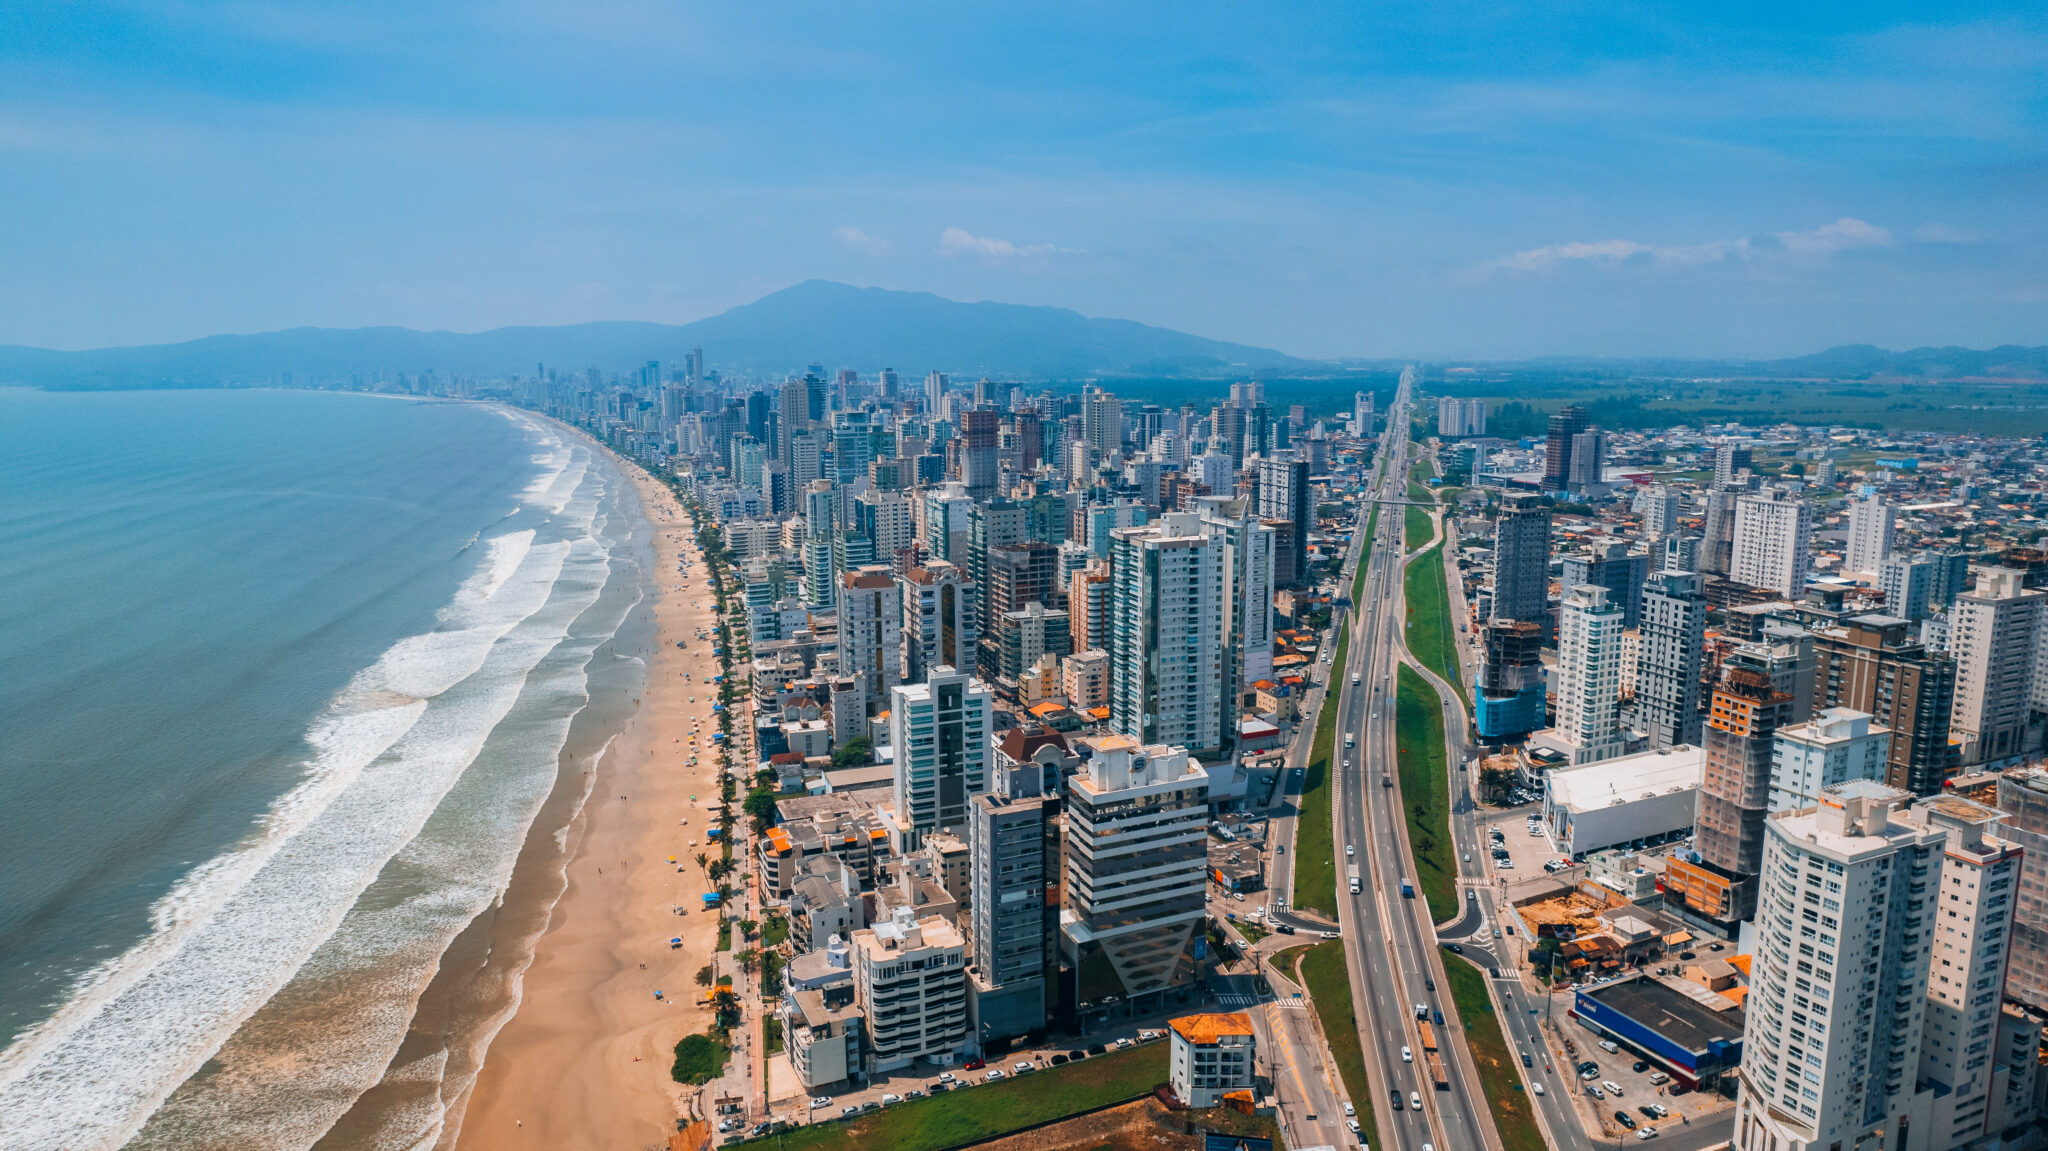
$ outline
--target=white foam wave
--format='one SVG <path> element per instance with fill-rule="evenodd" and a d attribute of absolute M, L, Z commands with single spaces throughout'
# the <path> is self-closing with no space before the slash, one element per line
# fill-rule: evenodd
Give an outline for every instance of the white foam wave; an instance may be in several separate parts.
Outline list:
<path fill-rule="evenodd" d="M 369 821 L 384 832 L 336 839 L 328 814 L 343 802 L 355 808 L 366 784 L 396 772 L 426 782 L 460 769 L 494 722 L 448 724 L 428 704 L 474 674 L 502 637 L 543 605 L 571 550 L 568 542 L 535 547 L 531 531 L 493 538 L 481 566 L 464 582 L 436 630 L 402 640 L 353 680 L 306 737 L 313 748 L 302 783 L 273 804 L 247 843 L 199 867 L 157 905 L 153 935 L 84 978 L 63 1008 L 0 1054 L 0 1146 L 23 1149 L 116 1146 L 134 1133 L 155 1106 L 207 1058 L 234 1027 L 268 997 L 330 931 L 368 879 L 424 818 Z"/>

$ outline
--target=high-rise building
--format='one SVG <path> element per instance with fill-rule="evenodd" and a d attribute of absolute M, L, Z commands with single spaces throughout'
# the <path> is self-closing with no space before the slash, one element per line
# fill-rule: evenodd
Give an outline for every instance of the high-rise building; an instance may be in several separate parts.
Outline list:
<path fill-rule="evenodd" d="M 1480 670 L 1474 720 L 1481 738 L 1489 741 L 1511 739 L 1542 729 L 1546 724 L 1547 703 L 1541 656 L 1545 630 L 1535 623 L 1495 619 L 1483 625 L 1485 661 Z"/>
<path fill-rule="evenodd" d="M 1847 708 L 1868 713 L 1892 732 L 1886 783 L 1922 795 L 1933 794 L 1954 771 L 1955 759 L 1949 740 L 1956 681 L 1955 661 L 1918 643 L 1911 624 L 1891 616 L 1865 615 L 1813 628 L 1816 661 L 1814 707 Z"/>
<path fill-rule="evenodd" d="M 971 534 L 971 512 L 976 503 L 966 495 L 964 486 L 956 482 L 948 482 L 926 489 L 922 541 L 929 556 L 966 567 L 969 562 Z"/>
<path fill-rule="evenodd" d="M 968 979 L 969 1011 L 978 1047 L 985 1052 L 1001 1050 L 1004 1043 L 1044 1027 L 1056 992 L 1060 893 L 1060 841 L 1056 799 L 1038 793 L 1036 763 L 1029 771 L 1003 773 L 1023 787 L 998 787 L 972 799 L 969 810 L 971 957 Z"/>
<path fill-rule="evenodd" d="M 1308 463 L 1290 456 L 1262 457 L 1258 459 L 1254 470 L 1258 499 L 1256 515 L 1269 520 L 1286 520 L 1294 525 L 1289 549 L 1291 562 L 1284 565 L 1292 572 L 1292 582 L 1299 583 L 1307 579 L 1307 540 L 1315 524 Z"/>
<path fill-rule="evenodd" d="M 985 684 L 966 673 L 943 667 L 934 668 L 925 682 L 896 685 L 890 692 L 890 734 L 894 755 L 894 811 L 900 827 L 917 837 L 938 830 L 965 830 L 969 797 L 985 792 L 991 764 L 993 698 Z"/>
<path fill-rule="evenodd" d="M 1702 537 L 1698 550 L 1698 570 L 1703 573 L 1726 575 L 1730 569 L 1735 526 L 1737 493 L 1731 490 L 1717 488 L 1706 493 Z"/>
<path fill-rule="evenodd" d="M 1551 513 L 1536 496 L 1520 495 L 1503 498 L 1495 532 L 1494 585 L 1491 612 L 1492 619 L 1536 623 L 1549 629 L 1548 587 Z"/>
<path fill-rule="evenodd" d="M 1113 998 L 1127 1001 L 1186 986 L 1195 979 L 1194 942 L 1205 913 L 1209 773 L 1182 746 L 1143 745 L 1126 734 L 1082 741 L 1091 753 L 1083 769 L 1068 779 L 1066 804 L 1065 911 L 1061 925 L 1062 956 L 1075 973 L 1077 1006 L 1084 1011 Z"/>
<path fill-rule="evenodd" d="M 869 712 L 886 699 L 889 689 L 901 682 L 902 616 L 901 588 L 887 565 L 873 565 L 847 572 L 842 576 L 837 609 L 838 615 L 841 675 L 857 677 L 861 684 Z"/>
<path fill-rule="evenodd" d="M 1121 451 L 1123 410 L 1121 402 L 1112 394 L 1096 389 L 1087 393 L 1082 410 L 1084 437 L 1096 458 L 1106 458 Z"/>
<path fill-rule="evenodd" d="M 831 610 L 836 602 L 836 583 L 833 544 L 838 531 L 837 522 L 838 487 L 831 480 L 817 479 L 808 484 L 804 493 L 803 587 L 805 604 L 815 610 Z"/>
<path fill-rule="evenodd" d="M 1567 588 L 1560 610 L 1558 630 L 1558 712 L 1555 730 L 1570 747 L 1573 766 L 1616 758 L 1626 752 L 1626 742 L 1618 722 L 1623 623 L 1621 606 L 1609 600 L 1607 590 L 1594 584 Z"/>
<path fill-rule="evenodd" d="M 1727 879 L 1729 903 L 1720 908 L 1694 907 L 1696 911 L 1727 926 L 1749 918 L 1755 909 L 1755 880 L 1762 867 L 1764 821 L 1768 813 L 1773 749 L 1778 731 L 1792 722 L 1793 696 L 1774 687 L 1768 672 L 1740 647 L 1723 665 L 1723 679 L 1715 688 L 1704 740 L 1706 760 L 1695 820 L 1696 845 L 1703 864 Z"/>
<path fill-rule="evenodd" d="M 873 542 L 876 561 L 886 563 L 892 563 L 898 552 L 916 543 L 916 529 L 911 500 L 901 491 L 870 489 L 861 492 L 854 498 L 854 525 L 856 530 Z"/>
<path fill-rule="evenodd" d="M 1231 741 L 1219 689 L 1225 682 L 1223 631 L 1225 585 L 1222 542 L 1204 532 L 1198 514 L 1178 512 L 1165 514 L 1158 524 L 1112 531 L 1112 617 L 1110 627 L 1112 729 L 1146 743 L 1168 743 L 1197 748 L 1223 748 Z"/>
<path fill-rule="evenodd" d="M 1146 506 L 1138 501 L 1121 499 L 1105 504 L 1086 504 L 1081 506 L 1079 514 L 1083 517 L 1083 536 L 1093 555 L 1099 558 L 1107 558 L 1111 553 L 1112 534 L 1116 529 L 1143 525 L 1149 522 L 1150 513 Z"/>
<path fill-rule="evenodd" d="M 2032 697 L 2031 678 L 2045 595 L 2025 588 L 2021 571 L 1994 567 L 1981 571 L 1975 593 L 1959 596 L 1950 612 L 1949 648 L 1956 660 L 1956 681 L 1950 731 L 1960 742 L 1963 763 L 1992 763 L 2017 755 L 2023 750 Z"/>
<path fill-rule="evenodd" d="M 1683 512 L 1683 498 L 1677 490 L 1662 484 L 1655 484 L 1641 490 L 1635 501 L 1635 510 L 1641 517 L 1642 534 L 1653 548 L 1680 531 Z"/>
<path fill-rule="evenodd" d="M 1607 589 L 1610 601 L 1623 608 L 1625 628 L 1634 629 L 1640 626 L 1642 595 L 1651 570 L 1651 558 L 1647 552 L 1633 552 L 1625 540 L 1607 539 L 1592 543 L 1585 552 L 1564 557 L 1561 565 L 1563 586 L 1597 585 Z"/>
<path fill-rule="evenodd" d="M 1543 491 L 1555 492 L 1567 490 L 1570 481 L 1573 445 L 1575 437 L 1587 429 L 1589 413 L 1583 405 L 1569 404 L 1552 414 L 1548 420 Z"/>
<path fill-rule="evenodd" d="M 1952 605 L 1957 597 L 1969 591 L 1969 553 L 1961 548 L 1942 548 L 1926 554 L 1935 567 L 1928 595 L 1930 609 L 1944 609 Z"/>
<path fill-rule="evenodd" d="M 1068 584 L 1068 599 L 1070 618 L 1070 634 L 1077 652 L 1097 649 L 1106 651 L 1108 647 L 1112 588 L 1111 568 L 1107 561 L 1096 561 L 1088 567 L 1071 575 Z"/>
<path fill-rule="evenodd" d="M 992 408 L 978 408 L 964 413 L 961 436 L 961 478 L 971 498 L 986 501 L 996 494 L 999 482 L 998 434 L 1000 427 L 1000 413 Z"/>
<path fill-rule="evenodd" d="M 1734 483 L 1739 473 L 1752 468 L 1752 452 L 1750 448 L 1733 444 L 1721 444 L 1716 447 L 1713 483 L 1716 488 L 1725 488 Z"/>
<path fill-rule="evenodd" d="M 1444 397 L 1438 400 L 1438 432 L 1440 437 L 1447 439 L 1460 437 L 1484 435 L 1486 431 L 1487 408 L 1485 400 Z"/>
<path fill-rule="evenodd" d="M 1888 614 L 1913 622 L 1926 618 L 1929 613 L 1930 594 L 1934 580 L 1935 564 L 1923 556 L 1891 555 L 1878 565 L 1878 585 L 1885 597 L 1885 609 Z"/>
<path fill-rule="evenodd" d="M 2011 963 L 2006 977 L 2005 994 L 2037 1011 L 2048 1012 L 2048 768 L 2032 767 L 2004 771 L 1997 780 L 1996 806 L 2006 814 L 1998 833 L 2024 851 L 2022 874 L 2018 884 Z"/>
<path fill-rule="evenodd" d="M 1651 747 L 1661 749 L 1683 745 L 1700 746 L 1702 738 L 1702 717 L 1699 705 L 1707 603 L 1699 575 L 1667 569 L 1650 578 L 1642 587 L 1639 653 L 1635 681 L 1636 725 L 1648 734 Z"/>
<path fill-rule="evenodd" d="M 1013 691 L 1043 656 L 1065 657 L 1072 653 L 1068 616 L 1064 613 L 1048 611 L 1042 602 L 1032 601 L 1023 608 L 1006 613 L 998 619 L 998 636 L 994 652 L 994 674 L 1007 691 Z M 986 639 L 982 642 L 984 659 L 989 655 L 990 643 Z"/>
<path fill-rule="evenodd" d="M 936 914 L 919 920 L 913 907 L 898 907 L 883 921 L 853 933 L 850 948 L 856 996 L 866 1022 L 866 1071 L 869 1076 L 910 1066 L 920 1059 L 947 1063 L 967 1049 L 966 943 L 954 925 Z"/>
<path fill-rule="evenodd" d="M 1773 749 L 1768 807 L 1772 813 L 1815 807 L 1824 788 L 1854 779 L 1884 782 L 1891 735 L 1889 729 L 1873 723 L 1870 715 L 1850 709 L 1827 709 L 1805 723 L 1786 726 L 1777 732 Z"/>
<path fill-rule="evenodd" d="M 899 578 L 903 605 L 902 641 L 903 645 L 902 671 L 904 682 L 919 683 L 940 667 L 973 668 L 978 655 L 979 619 L 978 587 L 962 569 L 945 561 L 932 561 L 909 569 Z"/>
<path fill-rule="evenodd" d="M 1354 401 L 1348 425 L 1349 434 L 1357 438 L 1370 437 L 1373 431 L 1375 419 L 1372 393 L 1362 392 L 1354 392 Z"/>
<path fill-rule="evenodd" d="M 1020 607 L 1022 602 L 1006 601 L 1000 606 L 995 605 L 989 574 L 989 556 L 995 548 L 1022 542 L 1027 538 L 1025 509 L 1010 499 L 971 502 L 967 508 L 968 542 L 966 566 L 982 593 L 982 634 L 987 638 L 994 631 L 994 619 L 1002 613 Z"/>
<path fill-rule="evenodd" d="M 1766 492 L 1738 497 L 1729 575 L 1736 582 L 1773 591 L 1787 600 L 1804 599 L 1809 559 L 1809 543 L 1812 525 L 1810 505 L 1796 494 L 1773 488 Z"/>
<path fill-rule="evenodd" d="M 1197 498 L 1194 510 L 1200 515 L 1203 530 L 1222 543 L 1224 589 L 1222 595 L 1226 682 L 1219 686 L 1226 723 L 1237 715 L 1241 699 L 1257 681 L 1271 679 L 1274 673 L 1273 595 L 1275 590 L 1276 532 L 1249 512 L 1248 501 L 1209 496 Z"/>
<path fill-rule="evenodd" d="M 926 376 L 924 398 L 927 418 L 936 419 L 943 417 L 945 393 L 950 379 L 944 374 L 934 370 Z"/>
<path fill-rule="evenodd" d="M 1861 573 L 1877 573 L 1882 562 L 1892 554 L 1897 509 L 1878 496 L 1851 501 L 1844 564 L 1848 570 Z"/>
<path fill-rule="evenodd" d="M 1994 1078 L 1988 1051 L 1998 1020 L 1998 994 L 2020 852 L 1984 832 L 1998 813 L 1958 797 L 1944 796 L 1903 809 L 1907 792 L 1858 779 L 1822 790 L 1818 807 L 1775 815 L 1767 821 L 1757 928 L 1733 1142 L 1736 1151 L 1831 1151 L 1835 1148 L 1954 1150 L 1986 1135 L 1986 1098 Z"/>
<path fill-rule="evenodd" d="M 1580 493 L 1599 488 L 1604 482 L 1607 451 L 1607 434 L 1599 428 L 1589 428 L 1573 436 L 1569 473 L 1567 479 L 1569 491 Z"/>

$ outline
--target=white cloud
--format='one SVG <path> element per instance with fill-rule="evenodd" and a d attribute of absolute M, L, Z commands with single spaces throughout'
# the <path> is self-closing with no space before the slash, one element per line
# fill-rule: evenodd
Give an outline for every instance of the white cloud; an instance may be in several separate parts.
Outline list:
<path fill-rule="evenodd" d="M 1019 246 L 1000 238 L 978 236 L 958 227 L 948 227 L 942 233 L 939 240 L 939 253 L 949 257 L 972 257 L 994 262 L 1017 259 L 1043 257 L 1063 250 L 1049 244 Z"/>
<path fill-rule="evenodd" d="M 1585 263 L 1610 270 L 1631 263 L 1652 263 L 1673 268 L 1737 260 L 1752 260 L 1777 255 L 1824 257 L 1840 251 L 1892 245 L 1894 237 L 1888 230 L 1851 217 L 1844 218 L 1808 231 L 1789 231 L 1689 245 L 1652 244 L 1623 239 L 1566 242 L 1526 250 L 1489 262 L 1482 271 L 1540 272 L 1568 263 Z"/>
<path fill-rule="evenodd" d="M 872 236 L 857 228 L 843 226 L 834 229 L 833 234 L 838 241 L 849 249 L 879 255 L 886 255 L 892 252 L 892 245 L 885 239 Z"/>

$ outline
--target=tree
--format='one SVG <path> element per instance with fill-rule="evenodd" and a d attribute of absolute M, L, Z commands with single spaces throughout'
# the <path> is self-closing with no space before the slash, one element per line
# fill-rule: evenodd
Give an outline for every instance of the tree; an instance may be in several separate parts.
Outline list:
<path fill-rule="evenodd" d="M 866 764 L 873 758 L 873 744 L 871 739 L 865 736 L 860 736 L 849 740 L 834 751 L 832 758 L 834 767 L 842 767 Z"/>
<path fill-rule="evenodd" d="M 750 947 L 737 952 L 734 957 L 735 961 L 743 972 L 753 972 L 759 960 L 759 952 L 755 949 Z"/>
<path fill-rule="evenodd" d="M 696 974 L 695 978 L 698 985 L 704 987 L 710 987 L 714 981 L 714 968 L 708 964 L 700 968 Z"/>
<path fill-rule="evenodd" d="M 758 926 L 756 921 L 749 919 L 738 920 L 736 925 L 741 933 L 742 937 L 748 939 L 752 938 Z"/>
<path fill-rule="evenodd" d="M 695 860 L 698 864 L 701 872 L 705 872 L 708 879 L 708 871 L 709 857 L 707 853 L 700 852 L 695 856 Z"/>

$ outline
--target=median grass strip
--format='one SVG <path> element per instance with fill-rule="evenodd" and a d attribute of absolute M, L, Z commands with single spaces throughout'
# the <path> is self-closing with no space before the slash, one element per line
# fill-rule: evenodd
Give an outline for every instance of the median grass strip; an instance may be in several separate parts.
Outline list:
<path fill-rule="evenodd" d="M 1485 977 L 1477 968 L 1460 958 L 1446 956 L 1444 965 L 1454 1000 L 1480 1080 L 1507 1151 L 1542 1151 L 1546 1146 L 1522 1078 L 1521 1062 L 1508 1044 L 1485 985 Z"/>
<path fill-rule="evenodd" d="M 1311 998 L 1347 1096 L 1357 1112 L 1356 1118 L 1363 1132 L 1376 1132 L 1374 1101 L 1364 1061 L 1343 942 L 1335 939 L 1310 948 L 1299 960 L 1298 973 Z M 1374 1140 L 1377 1145 L 1386 1145 L 1383 1140 Z"/>
<path fill-rule="evenodd" d="M 868 1148 L 888 1148 L 892 1151 L 930 1151 L 967 1144 L 1145 1095 L 1168 1079 L 1168 1043 L 1161 1041 L 1047 1070 L 898 1104 L 847 1121 L 823 1122 L 750 1141 L 747 1145 L 772 1146 L 781 1151 L 853 1151 Z"/>
<path fill-rule="evenodd" d="M 1331 778 L 1339 705 L 1347 658 L 1349 626 L 1341 627 L 1329 679 L 1311 745 L 1310 761 L 1306 768 L 1296 823 L 1293 896 L 1296 907 L 1316 910 L 1333 919 L 1337 916 Z"/>
<path fill-rule="evenodd" d="M 1449 790 L 1440 697 L 1421 674 L 1405 664 L 1399 668 L 1397 694 L 1397 734 L 1401 795 L 1413 859 L 1415 886 L 1428 903 L 1433 920 L 1440 922 L 1457 915 L 1455 848 L 1448 829 Z"/>
<path fill-rule="evenodd" d="M 1450 615 L 1447 588 L 1440 544 L 1415 558 L 1407 568 L 1403 579 L 1408 617 L 1407 645 L 1417 658 L 1451 685 L 1470 711 L 1470 703 L 1458 665 Z"/>

